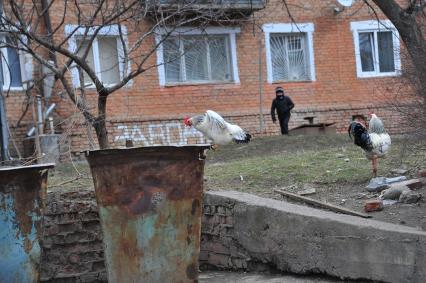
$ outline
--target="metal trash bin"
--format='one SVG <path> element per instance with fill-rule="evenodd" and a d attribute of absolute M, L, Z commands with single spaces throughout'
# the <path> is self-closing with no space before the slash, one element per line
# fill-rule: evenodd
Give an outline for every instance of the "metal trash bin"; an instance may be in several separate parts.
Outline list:
<path fill-rule="evenodd" d="M 42 216 L 47 186 L 47 169 L 52 168 L 55 164 L 41 164 L 32 166 L 0 168 L 0 282 L 4 283 L 39 282 L 40 278 L 40 268 L 41 252 L 40 241 L 42 238 Z"/>
<path fill-rule="evenodd" d="M 163 146 L 99 150 L 86 153 L 93 177 L 103 235 L 105 250 L 105 259 L 109 282 L 125 283 L 130 282 L 196 282 L 198 277 L 198 259 L 199 255 L 203 189 L 204 151 L 210 147 L 206 145 L 195 145 L 193 146 Z"/>

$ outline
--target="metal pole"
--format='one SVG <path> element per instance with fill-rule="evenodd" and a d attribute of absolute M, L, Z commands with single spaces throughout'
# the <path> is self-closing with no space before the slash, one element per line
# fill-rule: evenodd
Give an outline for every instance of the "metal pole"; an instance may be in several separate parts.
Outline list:
<path fill-rule="evenodd" d="M 43 123 L 44 119 L 43 118 L 42 103 L 41 96 L 39 95 L 36 96 L 37 102 L 37 118 L 38 134 L 41 135 L 43 134 Z"/>
<path fill-rule="evenodd" d="M 4 84 L 0 83 L 0 137 L 1 157 L 1 161 L 4 161 L 9 160 L 8 145 L 8 139 L 9 141 L 8 133 L 7 120 L 6 111 L 6 107 L 4 97 L 2 91 L 3 85 Z"/>
<path fill-rule="evenodd" d="M 6 108 L 5 101 L 3 95 L 3 78 L 1 78 L 0 83 L 0 145 L 1 161 L 4 161 L 9 160 L 8 145 L 8 130 L 7 123 Z M 0 18 L 2 18 L 3 12 L 3 0 L 0 0 Z M 3 76 L 2 72 L 0 75 Z"/>
<path fill-rule="evenodd" d="M 44 117 L 49 117 L 49 116 L 53 110 L 56 106 L 56 104 L 54 103 L 52 103 L 45 112 L 44 115 Z M 33 126 L 27 133 L 27 135 L 28 137 L 33 135 L 35 131 L 35 127 Z"/>
<path fill-rule="evenodd" d="M 35 138 L 34 138 L 36 149 L 36 153 L 37 158 L 36 160 L 39 164 L 42 156 L 42 152 L 41 149 L 39 136 L 38 127 L 35 127 Z M 36 98 L 32 97 L 32 113 L 34 125 L 36 124 L 36 114 L 35 103 L 35 99 Z"/>
<path fill-rule="evenodd" d="M 262 68 L 262 38 L 263 37 L 259 36 L 259 82 L 259 113 L 260 133 L 263 133 L 264 131 L 264 126 L 263 107 L 263 87 Z"/>

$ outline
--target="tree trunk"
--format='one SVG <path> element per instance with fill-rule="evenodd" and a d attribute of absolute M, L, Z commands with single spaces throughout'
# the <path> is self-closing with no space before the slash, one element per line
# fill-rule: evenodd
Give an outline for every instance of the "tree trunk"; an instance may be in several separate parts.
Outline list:
<path fill-rule="evenodd" d="M 93 126 L 95 129 L 100 149 L 105 149 L 109 148 L 108 133 L 106 126 L 106 112 L 107 96 L 105 95 L 99 95 L 98 98 L 98 116 L 95 120 Z"/>
<path fill-rule="evenodd" d="M 414 74 L 409 74 L 414 80 L 414 84 L 416 88 L 417 94 L 421 99 L 423 103 L 420 105 L 416 106 L 410 111 L 409 118 L 416 117 L 413 119 L 415 133 L 424 139 L 425 135 L 426 109 L 426 41 L 422 32 L 421 25 L 424 24 L 425 16 L 421 11 L 416 11 L 417 1 L 413 2 L 411 1 L 409 6 L 404 9 L 394 0 L 372 0 L 381 10 L 394 25 L 398 31 L 400 36 L 406 47 L 412 62 L 414 69 Z"/>
<path fill-rule="evenodd" d="M 404 10 L 395 0 L 372 0 L 374 2 L 394 25 L 398 31 L 409 53 L 416 71 L 420 86 L 419 94 L 423 96 L 426 100 L 426 79 L 425 81 L 426 73 L 426 41 L 424 38 L 420 25 L 416 20 L 416 13 L 409 10 Z"/>

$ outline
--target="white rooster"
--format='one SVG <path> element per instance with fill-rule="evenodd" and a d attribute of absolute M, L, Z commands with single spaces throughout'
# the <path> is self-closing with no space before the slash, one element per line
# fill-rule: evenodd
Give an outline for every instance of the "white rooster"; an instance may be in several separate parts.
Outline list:
<path fill-rule="evenodd" d="M 242 128 L 237 125 L 231 124 L 227 122 L 217 113 L 211 110 L 207 110 L 205 114 L 185 118 L 184 123 L 187 126 L 192 126 L 196 129 L 204 134 L 205 136 L 213 141 L 213 149 L 217 148 L 218 145 L 224 145 L 228 144 L 232 142 L 241 143 L 247 143 L 251 140 L 251 135 L 245 132 Z"/>
<path fill-rule="evenodd" d="M 373 113 L 371 113 L 371 118 L 369 122 L 369 126 L 368 131 L 365 125 L 365 121 L 359 118 L 352 122 L 348 128 L 348 132 L 350 137 L 354 136 L 354 143 L 364 149 L 367 158 L 372 161 L 373 172 L 373 176 L 376 177 L 377 175 L 377 159 L 385 156 L 390 149 L 391 143 L 391 139 L 389 135 L 385 130 L 383 122 Z"/>

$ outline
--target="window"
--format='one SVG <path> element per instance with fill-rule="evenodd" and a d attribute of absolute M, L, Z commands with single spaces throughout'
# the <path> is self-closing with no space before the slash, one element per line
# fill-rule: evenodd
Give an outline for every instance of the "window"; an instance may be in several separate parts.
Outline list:
<path fill-rule="evenodd" d="M 271 53 L 272 69 L 273 81 L 300 81 L 309 80 L 309 67 L 308 65 L 305 46 L 306 46 L 306 35 L 303 33 L 293 35 L 289 34 L 271 34 L 270 39 Z"/>
<path fill-rule="evenodd" d="M 0 46 L 6 46 L 0 49 L 0 81 L 3 85 L 3 89 L 19 89 L 23 87 L 21 71 L 21 63 L 20 56 L 18 50 L 9 46 L 16 46 L 17 42 L 15 42 L 12 38 L 5 36 L 2 37 L 0 37 Z"/>
<path fill-rule="evenodd" d="M 396 29 L 390 24 L 390 21 L 364 21 L 360 22 L 351 22 L 351 28 L 353 32 L 354 40 L 357 69 L 357 73 L 358 77 L 394 76 L 399 74 L 400 70 L 399 41 Z"/>
<path fill-rule="evenodd" d="M 203 32 L 199 30 L 188 30 L 181 28 L 166 39 L 162 38 L 162 32 L 160 31 L 157 42 L 164 40 L 157 52 L 157 58 L 159 69 L 160 85 L 168 85 L 191 83 L 208 83 L 231 82 L 239 82 L 236 58 L 235 33 L 240 29 L 226 28 L 208 28 Z"/>
<path fill-rule="evenodd" d="M 102 28 L 90 46 L 90 34 L 94 34 L 90 29 L 86 37 L 82 37 L 86 29 L 84 28 L 79 28 L 70 39 L 70 50 L 77 53 L 78 56 L 83 56 L 89 47 L 86 61 L 90 67 L 95 73 L 99 80 L 106 85 L 113 85 L 119 83 L 123 75 L 123 71 L 125 70 L 123 49 L 121 45 L 121 41 L 119 37 L 119 30 L 117 26 L 107 26 Z M 73 82 L 75 86 L 80 86 L 80 82 L 78 70 L 77 68 L 73 68 Z M 84 84 L 89 87 L 93 87 L 93 82 L 90 78 L 87 73 L 83 71 Z M 66 33 L 74 32 L 75 30 L 74 26 L 68 25 L 66 28 Z M 126 31 L 125 27 L 121 27 L 126 41 Z"/>
<path fill-rule="evenodd" d="M 232 74 L 229 47 L 229 35 L 208 36 L 196 35 L 194 36 L 182 36 L 178 38 L 168 38 L 163 44 L 164 59 L 165 63 L 166 83 L 187 82 L 232 81 Z"/>
<path fill-rule="evenodd" d="M 94 40 L 92 45 L 86 58 L 86 61 L 93 71 L 94 70 L 100 80 L 104 83 L 108 85 L 112 85 L 118 83 L 120 79 L 119 63 L 117 47 L 117 37 L 99 37 Z M 85 40 L 77 38 L 77 46 L 82 46 L 77 54 L 80 56 L 83 56 L 87 49 L 89 44 L 89 40 Z M 83 74 L 85 85 L 89 84 L 93 84 L 93 82 L 85 71 Z"/>
<path fill-rule="evenodd" d="M 302 24 L 266 24 L 262 27 L 265 34 L 265 39 L 267 62 L 268 82 L 305 81 L 311 81 L 315 80 L 315 75 L 313 55 L 312 33 L 315 27 L 310 23 Z"/>

